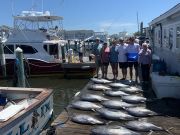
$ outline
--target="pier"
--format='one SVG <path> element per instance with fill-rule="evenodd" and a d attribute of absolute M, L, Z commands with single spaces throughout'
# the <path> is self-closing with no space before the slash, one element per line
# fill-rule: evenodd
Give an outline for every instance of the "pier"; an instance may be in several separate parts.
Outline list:
<path fill-rule="evenodd" d="M 70 104 L 75 101 L 80 100 L 80 96 L 86 93 L 97 94 L 109 99 L 115 99 L 119 100 L 122 98 L 118 97 L 114 97 L 104 96 L 103 91 L 99 91 L 89 90 L 86 88 L 94 82 L 89 81 L 87 85 L 81 90 L 79 94 L 75 95 L 73 100 L 72 101 L 60 115 L 52 122 L 51 126 L 56 128 L 53 129 L 57 135 L 89 135 L 91 132 L 92 128 L 96 127 L 98 125 L 94 125 L 78 124 L 76 123 L 71 121 L 71 118 L 73 114 L 87 114 L 93 116 L 98 117 L 98 119 L 107 121 L 108 124 L 110 122 L 109 126 L 110 125 L 118 125 L 122 126 L 126 121 L 111 121 L 113 122 L 108 121 L 101 117 L 98 116 L 96 112 L 92 111 L 85 111 L 74 109 L 72 108 Z M 160 115 L 156 116 L 146 117 L 142 117 L 142 119 L 146 119 L 146 121 L 154 124 L 163 128 L 167 130 L 169 130 L 169 132 L 174 135 L 179 135 L 180 133 L 180 110 L 179 108 L 180 100 L 168 98 L 166 99 L 157 99 L 156 101 L 152 102 L 146 102 L 146 103 L 139 105 L 145 107 L 150 110 L 151 110 L 160 114 Z M 151 86 L 149 83 L 149 87 L 143 87 L 139 84 L 132 83 L 131 85 L 137 85 L 135 86 L 141 88 L 145 91 L 142 93 L 137 95 L 145 96 L 144 97 L 152 99 L 155 98 L 154 92 L 152 91 Z M 151 133 L 154 135 L 168 135 L 169 133 L 164 131 L 155 131 Z M 112 75 L 111 69 L 109 67 L 108 74 L 108 78 L 111 79 L 113 78 Z M 119 76 L 117 82 L 120 82 L 120 78 L 122 77 L 120 71 L 119 72 Z M 150 132 L 138 132 L 143 135 L 146 135 Z M 47 131 L 47 130 L 43 132 L 41 133 L 46 135 Z M 96 102 L 97 105 L 100 105 L 99 101 L 98 103 Z M 129 79 L 129 75 L 127 76 L 128 78 L 126 79 Z"/>

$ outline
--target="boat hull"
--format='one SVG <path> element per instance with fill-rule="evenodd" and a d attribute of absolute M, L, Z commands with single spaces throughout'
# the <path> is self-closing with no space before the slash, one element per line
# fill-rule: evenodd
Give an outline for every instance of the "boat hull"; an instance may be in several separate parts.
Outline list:
<path fill-rule="evenodd" d="M 53 112 L 53 96 L 52 91 L 46 90 L 48 91 L 44 91 L 43 88 L 41 92 L 40 88 L 38 91 L 34 91 L 35 93 L 38 92 L 40 93 L 36 96 L 37 102 L 35 102 L 28 107 L 21 111 L 17 114 L 12 117 L 8 120 L 0 124 L 0 134 L 3 135 L 30 135 L 28 134 L 34 135 L 38 135 L 42 130 L 52 116 Z M 23 91 L 21 87 L 21 92 L 17 90 L 18 88 L 14 91 L 14 88 L 7 87 L 9 88 L 6 88 L 10 90 L 10 94 L 13 91 L 22 94 L 16 95 L 16 99 L 17 98 L 21 97 L 23 93 L 27 94 L 28 92 L 30 93 L 34 93 L 29 91 L 36 88 L 22 88 L 24 89 Z M 5 88 L 6 90 L 5 86 L 3 89 Z"/>
<path fill-rule="evenodd" d="M 95 71 L 95 63 L 57 63 L 53 62 L 51 63 L 43 61 L 37 60 L 29 60 L 24 62 L 25 67 L 25 71 L 26 75 L 31 77 L 34 76 L 48 76 L 52 75 L 52 76 L 56 75 L 64 77 L 72 76 L 73 77 L 91 77 L 94 75 Z M 15 74 L 15 69 L 16 71 L 15 65 L 15 61 L 12 59 L 7 59 L 6 62 L 6 72 L 8 76 L 14 76 Z M 2 77 L 2 70 L 0 66 L 0 74 Z"/>

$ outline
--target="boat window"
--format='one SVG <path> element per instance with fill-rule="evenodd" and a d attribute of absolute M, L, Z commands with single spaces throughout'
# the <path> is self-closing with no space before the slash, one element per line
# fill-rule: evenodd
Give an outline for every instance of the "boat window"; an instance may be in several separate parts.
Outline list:
<path fill-rule="evenodd" d="M 14 45 L 5 45 L 4 48 L 4 53 L 7 54 L 14 54 Z"/>
<path fill-rule="evenodd" d="M 49 45 L 44 45 L 44 48 L 46 51 L 47 52 L 51 55 L 57 55 L 58 53 L 58 44 L 51 44 Z"/>
<path fill-rule="evenodd" d="M 16 48 L 19 47 L 22 49 L 24 54 L 33 54 L 38 52 L 36 49 L 31 46 L 25 45 L 16 45 Z"/>
<path fill-rule="evenodd" d="M 180 48 L 180 24 L 178 27 L 177 25 L 176 32 L 176 48 Z"/>

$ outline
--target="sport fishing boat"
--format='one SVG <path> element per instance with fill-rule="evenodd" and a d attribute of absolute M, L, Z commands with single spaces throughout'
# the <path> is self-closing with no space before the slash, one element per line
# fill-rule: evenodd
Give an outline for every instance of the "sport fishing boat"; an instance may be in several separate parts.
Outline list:
<path fill-rule="evenodd" d="M 4 87 L 0 87 L 0 134 L 3 135 L 18 135 L 16 134 L 36 135 L 40 133 L 52 116 L 53 112 L 53 97 L 52 90 L 49 89 L 33 88 Z"/>
<path fill-rule="evenodd" d="M 4 44 L 4 52 L 6 61 L 6 65 L 7 75 L 14 75 L 14 65 L 16 57 L 15 51 L 18 46 L 23 50 L 24 59 L 25 63 L 25 69 L 27 74 L 32 76 L 39 75 L 62 74 L 67 72 L 66 67 L 62 65 L 68 65 L 68 71 L 73 71 L 70 73 L 77 74 L 79 73 L 84 74 L 93 75 L 95 70 L 95 66 L 94 62 L 74 63 L 70 64 L 74 66 L 69 66 L 66 62 L 65 47 L 64 47 L 67 43 L 67 41 L 63 40 L 63 35 L 60 34 L 62 30 L 62 23 L 63 17 L 51 15 L 49 11 L 44 12 L 30 11 L 22 11 L 21 15 L 14 16 L 14 28 L 10 29 L 7 35 L 7 40 Z M 1 67 L 0 70 L 1 73 Z"/>

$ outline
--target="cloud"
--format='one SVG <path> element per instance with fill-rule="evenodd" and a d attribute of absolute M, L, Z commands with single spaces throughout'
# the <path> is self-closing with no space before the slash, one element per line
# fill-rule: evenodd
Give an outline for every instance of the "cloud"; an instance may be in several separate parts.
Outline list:
<path fill-rule="evenodd" d="M 116 32 L 125 31 L 123 30 L 128 31 L 132 31 L 130 32 L 134 31 L 134 28 L 137 29 L 136 25 L 138 24 L 127 22 L 118 22 L 108 21 L 106 22 L 100 22 L 99 25 L 99 29 L 100 31 L 104 31 L 111 32 L 111 31 Z"/>

